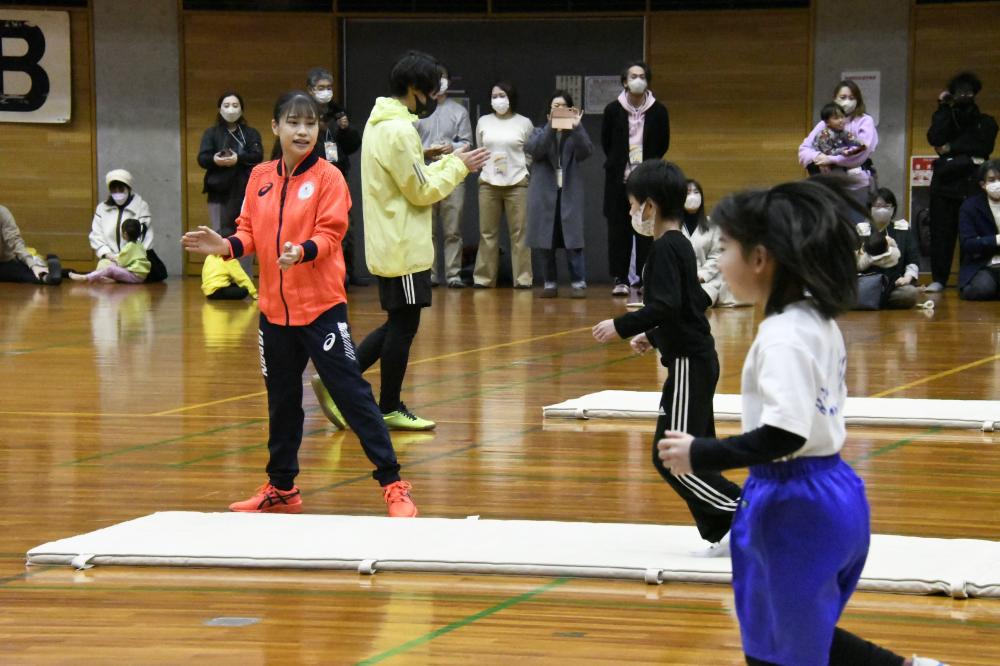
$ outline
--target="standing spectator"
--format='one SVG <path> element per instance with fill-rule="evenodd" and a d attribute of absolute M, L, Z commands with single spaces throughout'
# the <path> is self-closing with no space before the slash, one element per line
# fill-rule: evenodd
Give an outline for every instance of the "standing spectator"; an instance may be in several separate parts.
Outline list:
<path fill-rule="evenodd" d="M 964 201 L 978 191 L 976 176 L 979 168 L 989 157 L 995 146 L 998 127 L 995 118 L 981 112 L 974 102 L 983 85 L 972 72 L 963 72 L 954 77 L 938 98 L 938 105 L 927 133 L 927 139 L 940 157 L 935 161 L 930 188 L 930 219 L 932 283 L 925 288 L 929 292 L 939 292 L 943 290 L 950 275 L 959 223 L 959 212 Z"/>
<path fill-rule="evenodd" d="M 351 165 L 349 157 L 361 148 L 361 135 L 351 125 L 345 109 L 334 101 L 333 88 L 334 79 L 332 73 L 325 68 L 315 67 L 307 73 L 307 90 L 316 102 L 320 110 L 319 138 L 314 149 L 314 154 L 336 166 L 347 181 Z M 354 217 L 351 213 L 347 231 L 342 243 L 346 269 L 346 278 L 348 285 L 365 286 L 369 281 L 358 276 L 355 268 L 354 231 Z"/>
<path fill-rule="evenodd" d="M 557 277 L 556 250 L 565 248 L 571 283 L 571 297 L 584 298 L 586 294 L 586 277 L 584 253 L 584 200 L 583 179 L 578 164 L 589 157 L 593 151 L 591 140 L 581 123 L 582 113 L 573 107 L 573 99 L 566 91 L 558 90 L 551 95 L 546 124 L 535 129 L 527 143 L 526 150 L 532 160 L 532 174 L 528 190 L 528 221 L 527 242 L 530 247 L 539 249 L 541 253 L 544 284 L 542 298 L 557 297 Z M 553 129 L 552 113 L 559 109 L 568 109 L 575 111 L 571 129 Z"/>
<path fill-rule="evenodd" d="M 736 300 L 721 274 L 718 262 L 721 253 L 720 230 L 712 224 L 706 213 L 702 187 L 696 180 L 688 180 L 681 231 L 691 243 L 695 253 L 697 264 L 697 276 L 703 290 L 708 296 L 712 306 L 725 307 L 744 305 Z"/>
<path fill-rule="evenodd" d="M 483 167 L 479 180 L 480 238 L 474 273 L 474 286 L 478 288 L 490 288 L 495 286 L 499 267 L 499 253 L 498 238 L 502 213 L 506 214 L 509 235 L 514 288 L 531 289 L 533 280 L 530 250 L 525 243 L 528 178 L 528 159 L 524 148 L 534 129 L 530 119 L 517 113 L 518 103 L 517 91 L 510 82 L 502 81 L 491 87 L 491 106 L 494 112 L 479 118 L 476 129 L 476 142 L 478 147 L 488 149 L 491 155 L 489 162 Z"/>
<path fill-rule="evenodd" d="M 205 171 L 203 193 L 207 193 L 210 227 L 225 237 L 235 233 L 235 221 L 241 210 L 247 182 L 252 168 L 262 160 L 263 154 L 261 134 L 246 123 L 244 102 L 238 92 L 226 91 L 221 95 L 217 104 L 218 111 L 215 124 L 203 132 L 197 162 Z"/>
<path fill-rule="evenodd" d="M 151 267 L 145 282 L 159 282 L 167 277 L 165 266 L 153 250 L 153 233 L 149 206 L 133 188 L 133 175 L 125 169 L 115 169 L 107 172 L 105 180 L 110 196 L 96 207 L 89 238 L 90 244 L 98 259 L 98 268 L 102 268 L 116 261 L 117 256 L 126 242 L 122 230 L 123 223 L 129 219 L 136 219 L 141 227 L 136 241 L 146 250 Z"/>
<path fill-rule="evenodd" d="M 961 264 L 959 272 L 960 298 L 967 300 L 995 300 L 1000 298 L 1000 160 L 990 160 L 981 165 L 979 181 L 983 192 L 966 200 L 962 205 L 959 216 L 959 233 L 961 241 Z"/>
<path fill-rule="evenodd" d="M 362 186 L 365 223 L 366 257 L 369 270 L 378 277 L 380 304 L 387 313 L 387 321 L 369 334 L 357 348 L 356 357 L 362 373 L 379 360 L 381 380 L 379 406 L 386 426 L 393 430 L 431 430 L 437 423 L 410 412 L 400 397 L 411 346 L 419 327 L 422 309 L 431 305 L 430 270 L 434 256 L 431 229 L 431 205 L 445 198 L 468 174 L 481 168 L 489 156 L 486 150 L 459 150 L 425 166 L 423 147 L 414 123 L 433 114 L 437 101 L 434 96 L 440 89 L 440 64 L 430 55 L 412 50 L 395 63 L 390 74 L 390 96 L 377 98 L 366 126 L 362 150 Z M 324 414 L 340 428 L 345 422 L 323 383 L 313 385 Z"/>
<path fill-rule="evenodd" d="M 668 152 L 670 141 L 670 127 L 668 109 L 655 98 L 649 87 L 651 80 L 651 70 L 645 62 L 638 61 L 627 64 L 620 77 L 623 89 L 617 100 L 608 104 L 603 113 L 601 142 L 605 155 L 605 184 L 603 209 L 608 225 L 609 270 L 614 283 L 612 295 L 628 297 L 630 265 L 634 246 L 636 274 L 640 274 L 652 244 L 652 239 L 636 233 L 631 226 L 630 206 L 626 195 L 625 182 L 632 171 L 646 159 L 661 158 Z M 634 286 L 641 286 L 641 281 Z"/>
<path fill-rule="evenodd" d="M 449 74 L 448 68 L 442 65 L 441 88 L 435 96 L 437 108 L 430 116 L 417 122 L 417 128 L 424 150 L 425 161 L 428 165 L 456 151 L 469 148 L 473 142 L 470 119 L 465 106 L 448 98 Z M 463 241 L 461 227 L 466 183 L 462 182 L 444 199 L 433 205 L 432 233 L 435 250 L 434 264 L 431 268 L 431 286 L 440 284 L 438 269 L 438 239 L 437 222 L 439 219 L 442 230 L 444 251 L 444 277 L 449 288 L 461 288 L 466 287 L 461 277 Z"/>
<path fill-rule="evenodd" d="M 863 243 L 857 254 L 857 266 L 860 273 L 875 273 L 884 276 L 881 307 L 892 309 L 908 309 L 916 305 L 919 294 L 917 286 L 919 274 L 919 250 L 916 238 L 912 235 L 908 221 L 904 219 L 894 219 L 898 207 L 894 193 L 886 188 L 880 188 L 874 193 L 870 202 L 871 225 L 866 222 L 858 224 L 858 231 Z"/>
<path fill-rule="evenodd" d="M 49 255 L 45 261 L 36 255 L 26 246 L 13 216 L 6 207 L 0 205 L 0 282 L 8 282 L 59 285 L 62 275 L 60 260 L 54 255 Z"/>
<path fill-rule="evenodd" d="M 849 192 L 861 206 L 867 206 L 871 189 L 876 186 L 874 170 L 871 159 L 879 140 L 873 117 L 867 114 L 861 90 L 853 80 L 843 80 L 835 87 L 833 100 L 843 111 L 847 120 L 840 131 L 851 138 L 855 147 L 850 153 L 830 154 L 822 152 L 815 147 L 821 134 L 829 129 L 826 122 L 821 120 L 800 145 L 798 152 L 800 166 L 809 170 L 813 165 L 821 170 L 837 167 L 844 169 L 849 177 Z"/>

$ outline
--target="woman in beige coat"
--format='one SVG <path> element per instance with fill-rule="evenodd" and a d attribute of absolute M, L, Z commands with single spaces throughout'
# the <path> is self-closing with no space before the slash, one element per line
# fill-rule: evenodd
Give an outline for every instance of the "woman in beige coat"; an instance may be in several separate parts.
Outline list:
<path fill-rule="evenodd" d="M 685 204 L 684 223 L 681 230 L 692 244 L 697 259 L 698 277 L 702 287 L 709 297 L 713 307 L 731 307 L 745 304 L 737 302 L 721 274 L 718 264 L 718 260 L 721 250 L 719 239 L 720 233 L 718 227 L 711 223 L 705 212 L 704 199 L 700 184 L 693 180 L 687 180 L 688 192 Z"/>

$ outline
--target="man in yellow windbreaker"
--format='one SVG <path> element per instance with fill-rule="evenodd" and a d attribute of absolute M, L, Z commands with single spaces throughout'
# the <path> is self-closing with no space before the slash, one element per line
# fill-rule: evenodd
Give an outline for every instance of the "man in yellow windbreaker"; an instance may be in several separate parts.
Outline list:
<path fill-rule="evenodd" d="M 388 314 L 386 323 L 370 333 L 357 349 L 357 360 L 363 372 L 381 358 L 380 408 L 388 428 L 399 430 L 431 430 L 436 422 L 413 415 L 401 400 L 401 389 L 407 366 L 410 347 L 419 326 L 421 308 L 431 306 L 431 269 L 434 258 L 432 234 L 432 205 L 445 198 L 472 172 L 478 171 L 490 156 L 485 149 L 458 151 L 426 166 L 422 144 L 414 123 L 434 112 L 443 71 L 440 64 L 428 54 L 411 50 L 395 64 L 390 75 L 390 97 L 378 98 L 365 128 L 362 140 L 361 171 L 367 266 L 377 278 L 381 305 Z M 324 413 L 340 428 L 344 421 L 322 386 L 314 382 Z"/>

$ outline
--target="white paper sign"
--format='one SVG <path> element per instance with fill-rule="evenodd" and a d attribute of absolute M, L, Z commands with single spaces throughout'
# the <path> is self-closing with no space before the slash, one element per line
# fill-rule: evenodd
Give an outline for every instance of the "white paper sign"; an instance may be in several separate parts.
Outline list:
<path fill-rule="evenodd" d="M 607 104 L 616 99 L 623 89 L 619 75 L 612 75 L 608 76 L 585 76 L 585 103 L 584 110 L 586 114 L 602 114 Z"/>
<path fill-rule="evenodd" d="M 854 81 L 858 86 L 861 92 L 867 112 L 872 117 L 875 125 L 879 125 L 880 93 L 881 74 L 879 70 L 869 70 L 867 71 L 846 71 L 841 73 L 841 79 Z"/>
<path fill-rule="evenodd" d="M 0 7 L 0 122 L 67 123 L 71 119 L 70 18 L 68 12 L 11 10 Z"/>

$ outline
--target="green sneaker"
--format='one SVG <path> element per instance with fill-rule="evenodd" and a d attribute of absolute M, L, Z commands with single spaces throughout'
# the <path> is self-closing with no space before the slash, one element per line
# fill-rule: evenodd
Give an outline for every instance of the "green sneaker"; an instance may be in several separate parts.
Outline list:
<path fill-rule="evenodd" d="M 347 426 L 345 419 L 324 385 L 321 379 L 318 375 L 314 375 L 311 380 L 311 384 L 321 409 L 330 422 L 339 430 L 345 430 Z"/>
<path fill-rule="evenodd" d="M 391 430 L 422 431 L 433 430 L 436 426 L 436 422 L 419 417 L 408 410 L 405 405 L 401 402 L 397 410 L 383 415 L 387 427 Z"/>

